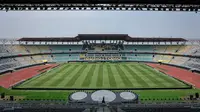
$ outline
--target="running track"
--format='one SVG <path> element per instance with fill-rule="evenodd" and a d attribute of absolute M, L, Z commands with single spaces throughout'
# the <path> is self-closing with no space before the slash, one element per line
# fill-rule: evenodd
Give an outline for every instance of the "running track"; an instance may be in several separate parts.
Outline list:
<path fill-rule="evenodd" d="M 181 80 L 196 87 L 196 88 L 200 88 L 200 74 L 196 73 L 192 73 L 192 72 L 185 69 L 180 68 L 166 65 L 163 65 L 157 64 L 148 63 L 146 64 L 160 71 L 164 72 L 164 73 L 176 78 Z"/>
<path fill-rule="evenodd" d="M 58 64 L 48 64 L 44 65 L 37 66 L 26 68 L 19 70 L 16 71 L 12 73 L 8 73 L 1 77 L 0 78 L 0 86 L 5 87 L 3 88 L 8 88 L 15 85 L 15 84 L 20 83 L 20 82 L 28 79 L 34 76 L 39 74 L 40 73 L 48 70 L 54 67 L 58 66 Z"/>

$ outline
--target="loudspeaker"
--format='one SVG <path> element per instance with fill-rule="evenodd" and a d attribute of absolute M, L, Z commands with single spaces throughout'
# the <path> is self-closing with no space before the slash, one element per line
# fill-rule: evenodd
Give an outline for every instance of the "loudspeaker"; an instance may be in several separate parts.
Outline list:
<path fill-rule="evenodd" d="M 195 93 L 195 97 L 198 98 L 199 98 L 199 93 Z"/>
<path fill-rule="evenodd" d="M 14 100 L 14 96 L 10 96 L 10 101 L 13 101 Z"/>
<path fill-rule="evenodd" d="M 5 98 L 5 93 L 1 93 L 1 98 Z"/>

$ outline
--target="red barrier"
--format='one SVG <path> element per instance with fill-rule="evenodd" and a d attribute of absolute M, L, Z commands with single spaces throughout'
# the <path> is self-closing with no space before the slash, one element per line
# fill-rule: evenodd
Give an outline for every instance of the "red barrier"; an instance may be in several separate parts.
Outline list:
<path fill-rule="evenodd" d="M 196 87 L 196 88 L 200 88 L 200 74 L 196 73 L 192 73 L 191 71 L 184 69 L 172 66 L 165 65 L 155 64 L 149 63 L 146 65 L 148 65 L 154 68 L 167 74 L 171 76 L 181 80 Z"/>
<path fill-rule="evenodd" d="M 12 73 L 8 73 L 1 77 L 0 78 L 0 86 L 7 88 L 8 88 L 24 80 L 26 80 L 40 73 L 50 69 L 56 66 L 58 66 L 58 64 L 47 64 L 45 65 L 41 65 L 32 67 L 26 68 L 16 71 L 15 71 Z"/>

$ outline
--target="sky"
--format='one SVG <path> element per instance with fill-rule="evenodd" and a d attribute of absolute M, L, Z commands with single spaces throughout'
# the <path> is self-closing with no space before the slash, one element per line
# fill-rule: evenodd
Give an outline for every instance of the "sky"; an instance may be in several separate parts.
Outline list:
<path fill-rule="evenodd" d="M 191 38 L 200 39 L 200 13 L 190 12 L 155 12 L 147 11 L 141 12 L 143 11 L 10 11 L 6 12 L 4 11 L 0 11 L 0 38 L 10 38 L 33 37 L 73 37 L 79 34 L 127 34 L 133 37 L 178 37 L 190 39 Z"/>

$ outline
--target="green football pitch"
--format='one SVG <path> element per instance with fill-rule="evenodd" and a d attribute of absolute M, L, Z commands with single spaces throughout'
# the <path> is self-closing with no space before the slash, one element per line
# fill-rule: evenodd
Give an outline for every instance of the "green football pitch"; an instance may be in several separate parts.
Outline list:
<path fill-rule="evenodd" d="M 22 84 L 17 87 L 19 88 L 163 88 L 182 87 L 186 87 L 187 85 L 179 81 L 148 66 L 143 63 L 64 63 L 66 64 L 62 64 L 58 67 L 50 70 L 22 83 Z"/>

